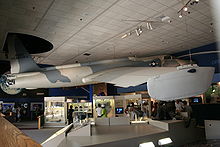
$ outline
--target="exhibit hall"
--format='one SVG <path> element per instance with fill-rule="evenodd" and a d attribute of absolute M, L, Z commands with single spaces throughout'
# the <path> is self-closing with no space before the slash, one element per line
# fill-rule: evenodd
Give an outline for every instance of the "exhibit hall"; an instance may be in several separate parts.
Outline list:
<path fill-rule="evenodd" d="M 7 147 L 90 147 L 168 147 L 220 146 L 220 96 L 220 51 L 219 47 L 220 31 L 220 0 L 141 0 L 133 1 L 125 0 L 68 0 L 60 1 L 50 0 L 32 1 L 24 0 L 20 1 L 6 0 L 0 0 L 0 133 L 0 147 Z"/>

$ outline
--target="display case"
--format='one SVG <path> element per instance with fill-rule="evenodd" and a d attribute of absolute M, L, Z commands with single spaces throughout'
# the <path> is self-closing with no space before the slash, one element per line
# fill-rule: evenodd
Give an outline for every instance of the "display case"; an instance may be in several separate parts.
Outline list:
<path fill-rule="evenodd" d="M 65 97 L 46 97 L 44 98 L 45 108 L 45 114 L 44 112 L 45 118 L 45 124 L 52 123 L 61 124 L 65 124 L 66 120 L 65 115 L 66 111 L 64 110 L 66 110 Z"/>
<path fill-rule="evenodd" d="M 92 102 L 80 102 L 76 103 L 68 103 L 68 108 L 69 110 L 71 105 L 72 105 L 75 113 L 76 112 L 77 112 L 79 107 L 81 106 L 82 107 L 82 111 L 88 113 L 92 113 Z"/>

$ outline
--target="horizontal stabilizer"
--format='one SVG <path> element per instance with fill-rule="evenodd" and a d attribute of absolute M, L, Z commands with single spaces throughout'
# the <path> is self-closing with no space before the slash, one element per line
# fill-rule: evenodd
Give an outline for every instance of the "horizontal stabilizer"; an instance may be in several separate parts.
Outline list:
<path fill-rule="evenodd" d="M 196 96 L 205 92 L 209 87 L 212 81 L 213 76 L 214 72 L 214 68 L 212 67 L 190 67 L 185 69 L 181 69 L 177 71 L 165 74 L 149 79 L 147 84 L 149 95 L 153 98 L 160 100 L 166 100 L 164 101 L 191 97 Z"/>

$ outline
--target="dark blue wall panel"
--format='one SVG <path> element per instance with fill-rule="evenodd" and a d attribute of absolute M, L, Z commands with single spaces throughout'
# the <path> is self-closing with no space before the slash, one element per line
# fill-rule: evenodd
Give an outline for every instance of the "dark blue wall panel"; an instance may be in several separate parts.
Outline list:
<path fill-rule="evenodd" d="M 196 62 L 199 66 L 210 66 L 215 67 L 215 73 L 220 73 L 220 66 L 219 68 L 220 62 L 219 55 L 220 55 L 218 51 L 217 43 L 214 43 L 200 47 L 192 49 L 191 50 L 192 56 L 192 60 Z M 179 59 L 189 60 L 189 51 L 187 50 L 188 51 L 184 51 L 177 53 L 176 53 L 172 55 L 178 58 L 179 57 L 181 58 Z M 215 51 L 217 51 L 214 53 L 206 53 L 204 52 Z M 198 54 L 199 53 L 203 53 L 203 52 L 206 54 Z M 180 56 L 186 55 L 188 55 L 183 57 Z M 193 53 L 198 53 L 196 54 Z"/>
<path fill-rule="evenodd" d="M 87 96 L 89 99 L 89 90 L 90 92 L 89 86 L 85 86 L 87 87 L 83 87 L 71 88 L 73 87 L 69 88 L 49 88 L 49 96 Z"/>

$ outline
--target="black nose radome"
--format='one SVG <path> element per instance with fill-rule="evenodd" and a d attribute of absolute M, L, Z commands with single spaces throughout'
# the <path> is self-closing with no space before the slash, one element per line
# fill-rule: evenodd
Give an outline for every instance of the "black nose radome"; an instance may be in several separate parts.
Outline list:
<path fill-rule="evenodd" d="M 186 72 L 193 73 L 197 72 L 196 71 L 196 69 L 190 69 Z"/>

